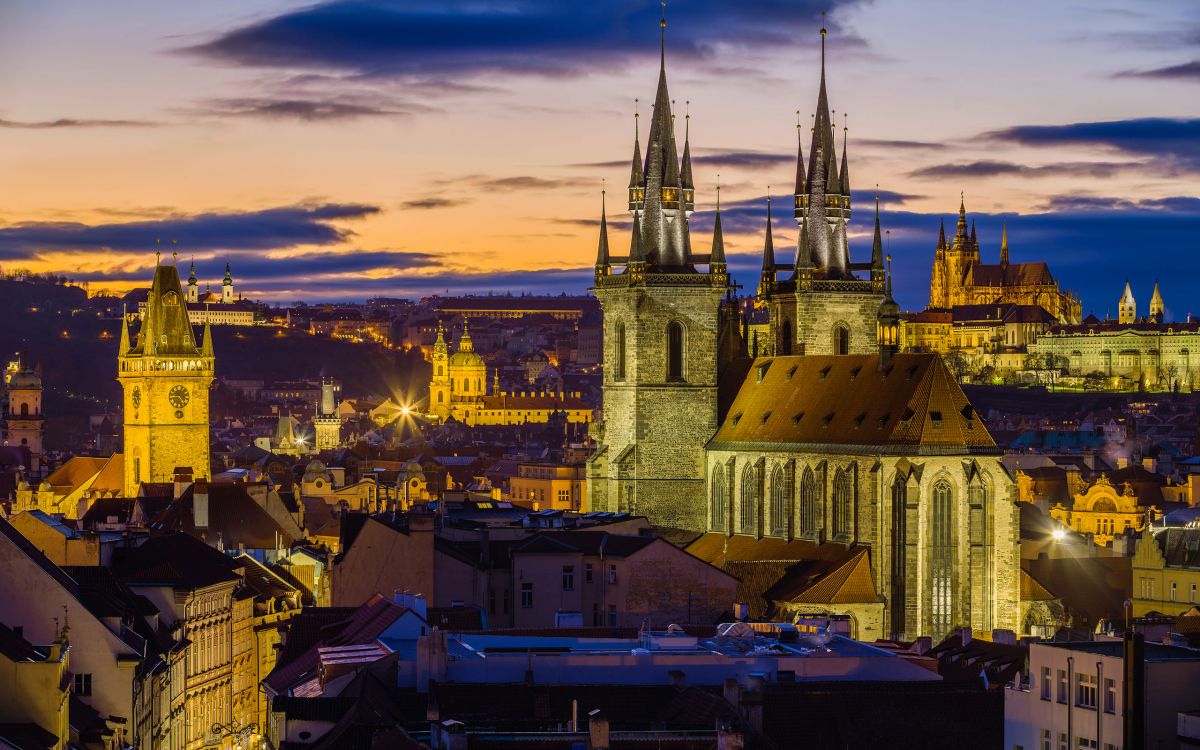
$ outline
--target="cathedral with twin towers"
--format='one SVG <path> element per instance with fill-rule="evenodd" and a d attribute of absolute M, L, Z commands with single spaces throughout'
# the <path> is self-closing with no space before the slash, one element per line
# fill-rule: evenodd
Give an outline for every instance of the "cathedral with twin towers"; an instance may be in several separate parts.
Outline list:
<path fill-rule="evenodd" d="M 768 208 L 758 298 L 769 310 L 769 337 L 751 352 L 727 268 L 719 200 L 707 253 L 690 232 L 696 197 L 689 133 L 678 144 L 668 86 L 664 18 L 663 47 L 653 109 L 645 139 L 636 127 L 627 197 L 632 224 L 627 253 L 613 252 L 606 215 L 602 212 L 593 289 L 603 311 L 603 408 L 593 431 L 597 446 L 588 464 L 588 490 L 593 510 L 644 514 L 655 526 L 683 529 L 699 535 L 688 551 L 725 569 L 776 558 L 790 561 L 751 606 L 757 616 L 842 615 L 851 619 L 855 638 L 943 636 L 953 627 L 1029 629 L 1045 614 L 1020 601 L 1014 482 L 999 462 L 1000 451 L 938 354 L 899 352 L 900 311 L 893 298 L 877 203 L 869 258 L 855 261 L 846 233 L 852 204 L 847 143 L 838 149 L 826 84 L 825 29 L 821 30 L 820 80 L 811 134 L 799 130 L 793 212 L 799 230 L 794 252 L 776 252 Z"/>

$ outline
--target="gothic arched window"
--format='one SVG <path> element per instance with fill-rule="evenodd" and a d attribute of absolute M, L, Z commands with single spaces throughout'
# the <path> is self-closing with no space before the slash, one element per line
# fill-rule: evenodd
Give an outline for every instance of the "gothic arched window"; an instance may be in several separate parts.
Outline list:
<path fill-rule="evenodd" d="M 777 466 L 772 473 L 771 483 L 770 530 L 772 534 L 779 535 L 783 534 L 785 530 L 786 516 L 787 509 L 790 504 L 790 493 L 783 470 Z"/>
<path fill-rule="evenodd" d="M 725 531 L 727 515 L 727 490 L 725 478 L 726 474 L 724 466 L 716 466 L 713 470 L 711 488 L 712 492 L 711 501 L 711 529 L 715 531 Z"/>
<path fill-rule="evenodd" d="M 906 521 L 907 489 L 905 477 L 898 472 L 891 490 L 892 511 L 891 516 L 891 630 L 893 637 L 903 638 L 906 626 L 906 552 L 907 534 Z"/>
<path fill-rule="evenodd" d="M 933 491 L 931 535 L 931 600 L 930 604 L 931 620 L 931 634 L 935 641 L 939 641 L 950 631 L 953 621 L 952 576 L 953 550 L 953 492 L 948 482 L 943 480 L 934 485 Z"/>
<path fill-rule="evenodd" d="M 757 472 L 753 464 L 747 464 L 742 472 L 741 493 L 741 499 L 739 511 L 740 519 L 739 529 L 743 533 L 751 534 L 755 531 L 759 499 Z"/>
<path fill-rule="evenodd" d="M 672 321 L 667 328 L 667 380 L 684 380 L 684 327 L 677 321 Z"/>
<path fill-rule="evenodd" d="M 616 360 L 614 364 L 613 375 L 614 380 L 620 381 L 625 379 L 626 355 L 626 335 L 624 323 L 617 323 L 615 336 Z"/>
<path fill-rule="evenodd" d="M 812 470 L 806 467 L 803 473 L 800 488 L 800 530 L 803 535 L 810 535 L 815 534 L 817 527 L 817 490 Z"/>
<path fill-rule="evenodd" d="M 833 506 L 832 510 L 833 532 L 835 536 L 848 537 L 851 532 L 852 498 L 852 485 L 849 471 L 839 469 L 835 477 L 833 489 Z"/>
<path fill-rule="evenodd" d="M 784 356 L 791 355 L 793 348 L 793 330 L 790 320 L 785 320 L 781 327 L 781 336 L 779 344 L 779 355 Z"/>
<path fill-rule="evenodd" d="M 839 324 L 833 329 L 833 353 L 836 355 L 848 355 L 850 350 L 850 334 L 847 327 Z"/>

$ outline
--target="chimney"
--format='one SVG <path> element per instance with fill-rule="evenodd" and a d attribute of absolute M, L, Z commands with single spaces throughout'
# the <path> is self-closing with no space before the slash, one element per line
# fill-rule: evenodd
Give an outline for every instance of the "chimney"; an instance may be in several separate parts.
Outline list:
<path fill-rule="evenodd" d="M 1144 469 L 1152 473 L 1157 471 L 1157 461 L 1155 457 L 1147 456 L 1143 457 L 1142 464 Z"/>
<path fill-rule="evenodd" d="M 196 529 L 207 529 L 209 525 L 209 486 L 206 480 L 201 479 L 195 482 L 193 493 L 193 522 Z"/>
<path fill-rule="evenodd" d="M 734 607 L 734 619 L 740 622 L 746 622 L 749 617 L 749 608 L 747 603 L 741 602 L 735 602 Z"/>
<path fill-rule="evenodd" d="M 468 737 L 465 724 L 453 719 L 448 719 L 437 724 L 437 747 L 446 750 L 468 750 Z"/>
<path fill-rule="evenodd" d="M 173 499 L 178 500 L 192 483 L 193 476 L 191 467 L 181 467 L 176 469 L 174 474 L 173 489 Z"/>
<path fill-rule="evenodd" d="M 997 644 L 1008 645 L 1016 645 L 1016 638 L 1015 634 L 1012 630 L 1002 629 L 993 629 L 992 634 L 992 642 Z"/>
<path fill-rule="evenodd" d="M 736 708 L 738 707 L 740 698 L 740 689 L 736 678 L 730 677 L 725 679 L 723 686 L 723 697 L 727 703 Z"/>
<path fill-rule="evenodd" d="M 726 719 L 719 719 L 717 723 L 717 750 L 744 750 L 745 744 L 745 738 L 743 734 L 732 727 L 731 723 Z"/>
<path fill-rule="evenodd" d="M 610 746 L 609 741 L 609 724 L 608 720 L 599 709 L 594 709 L 588 713 L 589 750 L 609 750 Z"/>

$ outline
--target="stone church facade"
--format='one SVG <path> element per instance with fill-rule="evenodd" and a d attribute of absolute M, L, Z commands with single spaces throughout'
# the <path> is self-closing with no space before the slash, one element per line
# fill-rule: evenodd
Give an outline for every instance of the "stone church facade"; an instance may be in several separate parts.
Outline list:
<path fill-rule="evenodd" d="M 838 161 L 825 83 L 823 29 L 821 82 L 808 167 L 799 149 L 794 213 L 800 229 L 794 262 L 777 262 L 768 219 L 758 299 L 770 309 L 770 334 L 760 357 L 749 357 L 729 288 L 718 201 L 711 252 L 704 256 L 693 251 L 688 222 L 695 205 L 689 142 L 678 157 L 663 64 L 644 162 L 636 139 L 627 201 L 634 223 L 628 256 L 613 255 L 603 211 L 593 290 L 604 311 L 603 413 L 593 432 L 598 444 L 587 470 L 592 508 L 645 515 L 656 525 L 704 532 L 688 551 L 740 577 L 739 594 L 757 616 L 847 615 L 853 619 L 855 638 L 943 636 L 955 627 L 1016 629 L 1020 615 L 1018 535 L 1014 483 L 998 460 L 1000 452 L 937 354 L 899 354 L 899 307 L 892 301 L 877 204 L 871 261 L 852 264 L 845 229 L 850 209 L 849 172 L 845 146 Z"/>

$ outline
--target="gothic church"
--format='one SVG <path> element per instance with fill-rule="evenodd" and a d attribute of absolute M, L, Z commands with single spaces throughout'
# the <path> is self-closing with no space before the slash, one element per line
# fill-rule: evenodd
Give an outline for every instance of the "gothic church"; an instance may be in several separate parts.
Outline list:
<path fill-rule="evenodd" d="M 744 582 L 739 592 L 756 616 L 780 619 L 836 615 L 850 619 L 854 638 L 943 636 L 956 626 L 1015 629 L 1021 617 L 1014 482 L 999 462 L 999 450 L 938 355 L 898 353 L 899 308 L 892 299 L 877 209 L 871 261 L 853 264 L 845 230 L 850 210 L 849 167 L 845 144 L 838 162 L 826 88 L 823 29 L 821 76 L 807 169 L 802 148 L 798 154 L 794 214 L 800 229 L 794 262 L 777 262 L 768 223 L 758 295 L 770 311 L 770 339 L 764 356 L 748 356 L 730 295 L 718 203 L 710 253 L 697 253 L 688 227 L 696 200 L 687 131 L 679 157 L 663 56 L 644 162 L 636 139 L 627 202 L 634 222 L 628 256 L 612 254 L 603 212 L 593 288 L 604 312 L 603 413 L 594 430 L 598 445 L 587 470 L 592 508 L 645 515 L 656 525 L 702 532 L 688 551 L 735 574 Z"/>

